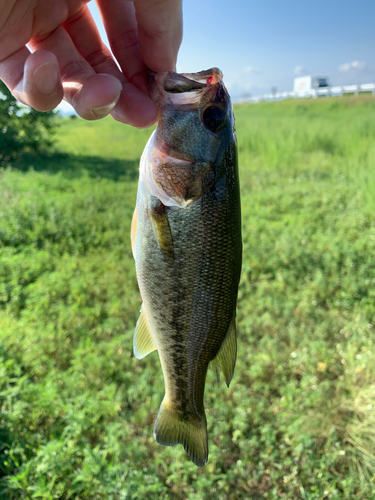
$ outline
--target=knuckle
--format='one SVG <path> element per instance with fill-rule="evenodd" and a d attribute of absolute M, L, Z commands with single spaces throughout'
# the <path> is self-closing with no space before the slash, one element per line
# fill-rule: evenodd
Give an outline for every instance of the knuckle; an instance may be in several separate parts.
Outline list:
<path fill-rule="evenodd" d="M 94 69 L 99 67 L 102 66 L 107 66 L 108 64 L 112 64 L 113 61 L 111 55 L 101 50 L 92 53 L 87 56 L 86 59 L 90 66 L 94 68 Z"/>
<path fill-rule="evenodd" d="M 114 52 L 120 53 L 125 51 L 130 48 L 132 48 L 138 45 L 139 43 L 138 37 L 138 33 L 136 29 L 132 30 L 130 30 L 124 33 L 119 39 L 112 41 L 111 42 L 111 46 Z"/>
<path fill-rule="evenodd" d="M 77 21 L 78 21 L 85 16 L 84 15 L 87 13 L 87 6 L 84 6 L 77 12 L 68 18 L 65 22 L 66 25 L 72 24 Z"/>
<path fill-rule="evenodd" d="M 86 74 L 87 70 L 87 64 L 85 61 L 75 60 L 76 61 L 71 61 L 66 64 L 66 65 L 62 67 L 61 72 L 62 76 L 62 80 L 63 82 L 71 80 L 76 78 L 84 74 Z"/>

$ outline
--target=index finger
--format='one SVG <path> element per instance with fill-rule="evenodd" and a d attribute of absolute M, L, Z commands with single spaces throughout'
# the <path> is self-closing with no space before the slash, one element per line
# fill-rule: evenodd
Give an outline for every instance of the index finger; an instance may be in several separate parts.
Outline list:
<path fill-rule="evenodd" d="M 136 15 L 138 26 L 138 35 L 142 57 L 147 67 L 156 72 L 162 72 L 171 70 L 175 70 L 178 52 L 182 39 L 182 4 L 181 0 L 134 0 Z"/>

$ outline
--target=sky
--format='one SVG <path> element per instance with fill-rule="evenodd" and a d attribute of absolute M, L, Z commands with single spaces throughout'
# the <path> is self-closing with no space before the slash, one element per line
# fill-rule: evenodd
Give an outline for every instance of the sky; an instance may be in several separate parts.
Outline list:
<path fill-rule="evenodd" d="M 274 0 L 262 1 L 242 0 L 186 0 L 184 6 L 184 38 L 180 52 L 178 69 L 183 71 L 218 65 L 223 70 L 226 84 L 234 96 L 246 91 L 255 94 L 269 92 L 275 85 L 279 91 L 292 90 L 294 77 L 305 75 L 328 76 L 332 85 L 340 85 L 375 82 L 375 2 L 366 0 L 358 2 L 343 0 L 286 1 Z"/>
<path fill-rule="evenodd" d="M 225 83 L 234 99 L 246 93 L 254 96 L 270 92 L 273 86 L 280 92 L 292 90 L 294 77 L 304 75 L 327 76 L 332 85 L 349 85 L 375 82 L 375 2 L 367 0 L 356 2 L 345 0 L 316 0 L 312 2 L 289 0 L 185 0 L 183 4 L 184 34 L 176 69 L 181 72 L 194 72 L 216 66 L 223 70 Z M 95 5 L 92 0 L 88 5 L 99 27 L 104 41 L 106 37 Z"/>

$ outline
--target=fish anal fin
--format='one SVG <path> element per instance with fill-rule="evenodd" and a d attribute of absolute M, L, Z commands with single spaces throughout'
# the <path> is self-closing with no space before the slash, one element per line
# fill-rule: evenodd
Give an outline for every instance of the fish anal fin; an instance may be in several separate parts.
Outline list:
<path fill-rule="evenodd" d="M 230 323 L 227 333 L 221 346 L 219 351 L 216 356 L 212 361 L 213 367 L 215 369 L 218 381 L 220 383 L 220 368 L 223 373 L 226 383 L 228 387 L 232 379 L 234 371 L 236 359 L 237 351 L 236 326 L 235 317 L 234 315 Z"/>
<path fill-rule="evenodd" d="M 154 235 L 159 244 L 160 247 L 163 254 L 167 259 L 172 260 L 174 259 L 174 247 L 172 235 L 169 221 L 168 217 L 167 210 L 164 205 L 161 204 L 159 208 L 154 208 L 149 211 L 150 218 Z"/>
<path fill-rule="evenodd" d="M 143 306 L 142 306 L 139 318 L 137 322 L 136 328 L 134 334 L 133 344 L 133 348 L 134 354 L 137 359 L 141 359 L 146 356 L 151 352 L 157 349 L 154 341 L 152 337 L 148 322 L 145 314 Z"/>
<path fill-rule="evenodd" d="M 208 458 L 207 422 L 204 416 L 196 421 L 190 420 L 189 421 L 181 419 L 179 413 L 168 400 L 165 396 L 160 409 L 155 424 L 154 436 L 156 441 L 163 446 L 173 446 L 177 444 L 182 444 L 190 459 L 199 467 L 204 466 Z"/>
<path fill-rule="evenodd" d="M 131 245 L 132 249 L 133 257 L 135 257 L 136 235 L 137 235 L 137 226 L 138 218 L 137 209 L 135 208 L 132 219 L 131 228 Z"/>

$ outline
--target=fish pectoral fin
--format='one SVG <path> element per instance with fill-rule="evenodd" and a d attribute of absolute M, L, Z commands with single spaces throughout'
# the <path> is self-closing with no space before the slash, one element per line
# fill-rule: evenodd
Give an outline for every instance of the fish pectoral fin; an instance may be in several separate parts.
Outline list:
<path fill-rule="evenodd" d="M 235 316 L 234 314 L 232 321 L 231 321 L 226 335 L 218 353 L 212 361 L 213 366 L 216 372 L 218 382 L 220 382 L 220 368 L 222 371 L 228 388 L 233 376 L 235 366 L 237 351 L 236 326 Z"/>
<path fill-rule="evenodd" d="M 166 209 L 162 205 L 163 209 L 161 210 L 150 210 L 150 218 L 154 235 L 158 242 L 164 256 L 168 259 L 173 260 L 174 258 L 174 247 L 172 235 L 168 217 Z"/>
<path fill-rule="evenodd" d="M 205 416 L 195 420 L 186 420 L 181 418 L 180 412 L 173 407 L 165 396 L 161 406 L 155 423 L 154 436 L 156 441 L 163 446 L 172 446 L 178 444 L 182 444 L 190 459 L 199 467 L 204 466 L 208 458 L 208 450 L 207 425 Z"/>
<path fill-rule="evenodd" d="M 151 333 L 145 313 L 142 304 L 140 315 L 136 327 L 134 334 L 133 344 L 133 348 L 134 354 L 137 359 L 142 359 L 150 353 L 157 349 L 153 339 Z"/>

